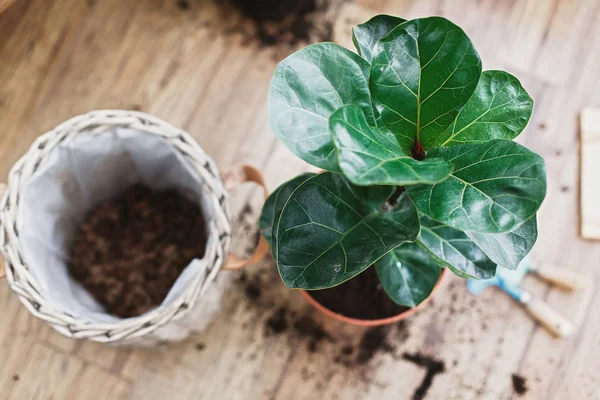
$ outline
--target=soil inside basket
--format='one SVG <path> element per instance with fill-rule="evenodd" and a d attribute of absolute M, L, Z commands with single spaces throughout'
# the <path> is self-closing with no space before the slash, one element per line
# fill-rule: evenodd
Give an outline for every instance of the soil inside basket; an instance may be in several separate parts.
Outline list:
<path fill-rule="evenodd" d="M 368 269 L 351 279 L 338 286 L 332 288 L 312 291 L 307 291 L 309 295 L 326 308 L 334 312 L 347 317 L 364 320 L 371 320 L 382 319 L 392 317 L 402 313 L 410 309 L 409 307 L 399 305 L 393 302 L 387 295 L 381 285 L 374 267 L 369 267 Z"/>
<path fill-rule="evenodd" d="M 99 205 L 89 212 L 79 227 L 70 250 L 69 272 L 104 308 L 107 313 L 124 318 L 138 316 L 161 304 L 180 274 L 193 259 L 203 257 L 207 240 L 206 223 L 199 205 L 191 201 L 176 190 L 155 191 L 138 183 L 118 196 Z"/>

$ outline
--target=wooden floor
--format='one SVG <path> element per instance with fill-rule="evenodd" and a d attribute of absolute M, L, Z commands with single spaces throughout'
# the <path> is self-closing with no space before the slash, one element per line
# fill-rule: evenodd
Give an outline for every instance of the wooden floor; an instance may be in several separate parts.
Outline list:
<path fill-rule="evenodd" d="M 239 273 L 222 276 L 231 280 L 222 311 L 206 332 L 188 342 L 153 351 L 121 349 L 65 339 L 29 315 L 5 284 L 0 284 L 0 400 L 45 399 L 285 399 L 411 399 L 425 377 L 425 369 L 403 359 L 403 354 L 423 354 L 444 362 L 446 371 L 435 376 L 425 399 L 600 399 L 600 292 L 566 293 L 528 277 L 523 284 L 579 325 L 578 334 L 566 341 L 554 340 L 503 294 L 493 289 L 474 299 L 466 292 L 463 280 L 448 278 L 433 302 L 403 323 L 386 330 L 369 331 L 332 322 L 315 313 L 299 294 L 283 288 L 270 259 L 249 268 L 245 282 Z M 262 167 L 272 188 L 307 168 L 277 141 L 268 126 L 266 101 L 269 81 L 281 51 L 245 43 L 243 35 L 222 33 L 241 22 L 236 14 L 229 15 L 207 1 L 191 0 L 189 10 L 178 6 L 176 0 L 19 0 L 0 17 L 0 179 L 4 180 L 11 165 L 24 153 L 35 137 L 73 115 L 100 108 L 132 108 L 151 113 L 189 131 L 223 169 L 242 161 Z M 503 68 L 517 75 L 535 99 L 535 113 L 522 141 L 545 157 L 548 169 L 548 194 L 539 217 L 540 237 L 533 256 L 589 275 L 597 284 L 600 276 L 600 243 L 579 239 L 578 204 L 579 149 L 578 114 L 583 106 L 600 106 L 600 0 L 361 0 L 368 12 L 349 5 L 339 11 L 335 30 L 348 44 L 348 25 L 355 17 L 382 11 L 407 18 L 440 14 L 462 26 L 473 40 L 483 59 L 484 69 Z M 242 253 L 253 236 L 260 206 L 256 195 L 246 190 L 234 194 L 236 209 L 246 209 L 236 221 L 237 249 Z M 294 327 L 296 321 L 324 328 L 326 336 L 322 341 Z M 356 352 L 360 342 L 380 334 L 384 345 L 372 352 Z M 521 397 L 514 392 L 511 377 L 514 373 L 526 378 L 527 391 Z"/>

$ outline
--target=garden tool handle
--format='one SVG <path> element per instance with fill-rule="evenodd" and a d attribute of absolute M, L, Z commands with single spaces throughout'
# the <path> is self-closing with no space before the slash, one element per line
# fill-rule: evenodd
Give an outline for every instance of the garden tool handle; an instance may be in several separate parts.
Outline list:
<path fill-rule="evenodd" d="M 545 327 L 552 334 L 557 337 L 564 338 L 571 335 L 574 329 L 573 324 L 568 320 L 557 312 L 548 304 L 543 299 L 533 296 L 528 292 L 524 291 L 521 296 L 521 303 L 530 314 L 535 319 Z"/>
<path fill-rule="evenodd" d="M 0 256 L 0 279 L 1 281 L 4 277 L 5 279 L 5 265 L 3 257 Z M 4 183 L 0 183 L 0 199 L 3 195 L 7 188 L 7 185 Z M 1 0 L 0 0 L 0 4 L 1 2 Z"/>
<path fill-rule="evenodd" d="M 225 187 L 228 191 L 232 190 L 244 183 L 251 182 L 258 184 L 263 188 L 265 201 L 269 194 L 263 176 L 259 170 L 249 165 L 238 165 L 233 167 L 228 171 L 223 174 L 223 179 Z M 231 253 L 229 253 L 222 269 L 227 270 L 237 270 L 259 261 L 269 252 L 269 244 L 261 235 L 256 248 L 249 258 L 244 259 Z"/>
<path fill-rule="evenodd" d="M 584 290 L 589 284 L 590 278 L 586 276 L 567 269 L 552 265 L 536 262 L 530 267 L 530 271 L 534 273 L 542 279 L 547 281 L 553 285 L 568 290 Z"/>

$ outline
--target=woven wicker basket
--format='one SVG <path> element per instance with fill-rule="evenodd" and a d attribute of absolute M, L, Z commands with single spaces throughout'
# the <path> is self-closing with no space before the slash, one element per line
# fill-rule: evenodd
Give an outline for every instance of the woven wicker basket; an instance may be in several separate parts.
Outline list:
<path fill-rule="evenodd" d="M 231 228 L 227 192 L 215 165 L 188 133 L 174 127 L 157 118 L 140 112 L 113 110 L 102 110 L 93 112 L 70 119 L 38 138 L 27 153 L 15 164 L 10 173 L 7 190 L 0 203 L 0 246 L 5 259 L 5 271 L 8 284 L 32 314 L 48 323 L 61 333 L 69 337 L 104 342 L 147 344 L 183 339 L 191 333 L 193 324 L 177 324 L 189 313 L 199 297 L 203 295 L 225 262 L 231 239 Z M 19 234 L 20 223 L 19 219 L 20 199 L 23 189 L 45 163 L 49 156 L 57 147 L 68 144 L 76 135 L 93 135 L 117 127 L 124 127 L 158 136 L 179 152 L 206 185 L 214 213 L 214 217 L 208 228 L 210 236 L 216 239 L 209 242 L 204 259 L 208 266 L 205 274 L 195 276 L 193 280 L 171 304 L 161 306 L 138 317 L 120 320 L 115 323 L 93 323 L 86 319 L 66 312 L 45 298 L 24 260 Z M 253 181 L 265 186 L 261 175 L 253 168 L 247 166 L 235 169 L 225 180 L 233 185 L 247 181 Z M 229 269 L 242 267 L 263 257 L 269 248 L 262 240 L 251 260 L 241 260 L 231 256 L 228 260 Z"/>

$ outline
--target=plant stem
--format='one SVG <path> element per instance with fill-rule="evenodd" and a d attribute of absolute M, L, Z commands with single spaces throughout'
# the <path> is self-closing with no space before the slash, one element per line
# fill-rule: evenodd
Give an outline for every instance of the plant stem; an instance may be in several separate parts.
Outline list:
<path fill-rule="evenodd" d="M 405 191 L 405 187 L 403 186 L 396 186 L 394 191 L 387 200 L 385 204 L 386 209 L 391 210 L 397 206 L 400 195 Z"/>
<path fill-rule="evenodd" d="M 425 159 L 425 153 L 423 148 L 419 141 L 417 139 L 412 149 L 412 157 L 417 160 L 421 161 Z"/>

